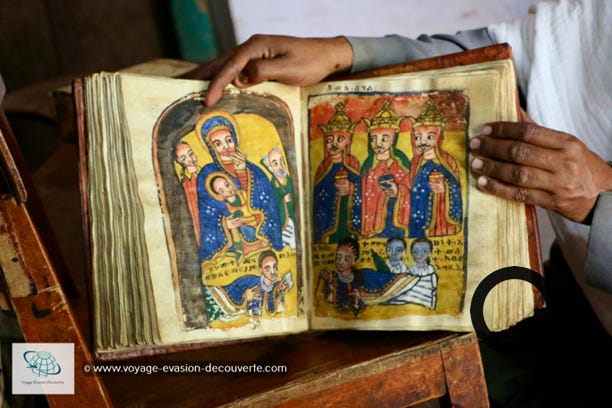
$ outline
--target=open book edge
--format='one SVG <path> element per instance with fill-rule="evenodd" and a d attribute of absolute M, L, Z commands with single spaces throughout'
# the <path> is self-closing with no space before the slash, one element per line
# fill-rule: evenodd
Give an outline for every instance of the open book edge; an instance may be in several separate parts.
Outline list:
<path fill-rule="evenodd" d="M 156 331 L 154 319 L 147 323 L 129 329 L 136 332 L 135 337 L 129 338 L 133 335 L 125 337 L 125 346 L 118 349 L 127 350 L 150 349 L 156 345 L 161 350 L 167 350 L 169 346 L 180 344 L 198 343 L 203 341 L 209 344 L 221 342 L 225 342 L 229 339 L 240 339 L 258 337 L 276 334 L 284 334 L 303 331 L 309 328 L 316 329 L 348 328 L 363 329 L 395 329 L 406 328 L 408 323 L 410 329 L 424 330 L 443 329 L 463 331 L 470 329 L 469 317 L 467 314 L 472 288 L 465 293 L 462 315 L 458 320 L 456 316 L 448 320 L 444 317 L 435 323 L 430 322 L 430 316 L 412 317 L 407 321 L 401 318 L 396 321 L 388 319 L 380 324 L 369 322 L 365 325 L 358 322 L 343 320 L 339 322 L 335 319 L 315 318 L 309 324 L 307 319 L 308 315 L 303 313 L 298 319 L 281 319 L 271 322 L 263 322 L 267 327 L 261 327 L 262 332 L 254 333 L 246 327 L 242 330 L 238 330 L 229 335 L 228 331 L 218 331 L 216 335 L 203 334 L 194 329 L 182 333 L 178 337 L 166 334 L 160 334 L 159 327 Z M 510 288 L 499 288 L 495 289 L 500 294 L 492 295 L 496 299 L 489 308 L 488 314 L 491 321 L 496 321 L 495 316 L 502 316 L 514 313 L 517 309 L 521 311 L 499 326 L 493 326 L 493 331 L 513 324 L 527 316 L 533 308 L 533 297 L 530 289 L 525 289 L 523 284 L 515 288 L 510 282 Z M 155 305 L 146 302 L 147 294 L 151 293 L 144 283 L 146 279 L 141 278 L 131 281 L 129 279 L 120 281 L 139 289 L 132 293 L 140 294 L 138 298 L 130 297 L 135 303 L 122 302 L 123 310 L 118 313 L 122 316 L 133 316 L 136 309 L 141 315 L 153 314 L 151 309 L 160 310 L 173 310 L 177 312 L 177 299 L 162 290 L 157 293 L 163 293 L 155 296 Z M 201 91 L 204 84 L 199 82 L 156 78 L 148 78 L 127 74 L 121 76 L 121 81 L 131 82 L 133 78 L 135 83 L 152 81 L 160 86 L 164 83 L 168 82 L 170 88 L 176 89 L 176 95 L 170 95 L 165 91 L 158 90 L 156 94 L 162 94 L 166 101 L 173 100 L 186 94 L 190 90 L 195 92 Z M 521 221 L 525 210 L 523 206 L 508 203 L 501 206 L 502 218 L 509 221 L 506 225 L 500 225 L 500 229 L 505 228 L 511 228 L 516 225 L 526 225 L 518 235 L 524 236 L 519 241 L 528 242 L 528 235 L 533 238 L 533 232 L 530 236 L 529 226 Z M 311 274 L 305 273 L 304 293 L 307 309 L 312 306 L 312 297 L 308 294 L 312 293 L 314 283 Z M 512 261 L 513 265 L 533 266 L 533 260 L 530 261 L 529 248 L 523 248 L 518 252 L 522 254 L 519 259 Z M 508 115 L 507 112 L 515 111 L 515 100 L 510 97 L 503 108 L 506 113 L 495 120 L 517 120 L 516 116 Z M 479 251 L 472 254 L 468 252 L 468 260 L 478 261 L 478 252 L 489 251 L 494 240 L 487 238 L 479 246 Z M 124 353 L 116 349 L 105 349 L 103 341 L 97 345 L 100 353 L 110 356 Z M 298 98 L 297 94 L 293 95 L 291 90 L 284 89 L 280 91 L 274 91 L 281 94 L 281 98 L 287 99 Z M 301 208 L 302 219 L 309 220 L 308 203 Z M 175 319 L 176 315 L 172 316 L 172 311 L 170 319 L 161 317 L 159 326 L 168 327 L 167 322 Z M 94 306 L 94 310 L 103 311 L 109 304 L 106 300 Z M 316 93 L 325 88 L 326 83 L 309 88 L 309 92 Z M 304 175 L 308 166 L 304 165 L 301 170 L 300 185 L 306 185 Z M 472 69 L 472 66 L 462 68 L 455 68 L 455 73 L 460 75 Z M 502 253 L 508 246 L 498 241 L 495 251 Z M 117 327 L 113 329 L 119 331 L 126 329 L 121 322 L 127 319 L 117 319 Z M 102 320 L 94 318 L 94 322 L 98 321 L 95 332 L 103 332 L 105 328 L 100 325 Z M 121 206 L 119 213 L 108 212 L 114 217 L 122 217 L 125 205 Z M 475 129 L 483 124 L 474 119 L 469 125 Z M 149 264 L 158 265 L 163 264 L 156 258 L 151 259 L 149 254 Z M 430 72 L 431 76 L 437 78 L 447 70 Z M 511 82 L 506 92 L 515 92 L 516 84 Z M 269 92 L 268 90 L 255 88 L 248 92 Z M 397 77 L 389 77 L 385 79 L 391 81 L 400 80 L 401 76 Z M 158 279 L 153 279 L 152 285 L 155 294 L 155 285 L 159 283 Z M 299 130 L 296 123 L 296 134 L 301 134 L 303 138 L 305 133 Z M 505 68 L 510 70 L 509 77 L 513 79 L 513 72 L 511 66 Z M 308 228 L 302 228 L 304 235 L 301 239 L 307 239 L 306 234 Z M 116 257 L 109 257 L 109 262 L 115 265 Z M 128 223 L 123 223 L 121 227 L 132 228 Z M 512 303 L 509 299 L 518 299 L 518 304 Z M 94 295 L 94 299 L 102 300 L 102 296 Z M 514 292 L 520 293 L 521 296 L 509 295 Z M 99 288 L 100 283 L 94 282 L 93 286 Z M 310 196 L 302 192 L 302 196 L 306 199 Z M 308 270 L 308 262 L 304 262 L 304 268 Z M 467 280 L 474 279 L 468 272 Z M 181 329 L 180 325 L 170 330 L 176 332 L 176 328 Z M 273 84 L 272 88 L 279 88 L 279 84 Z M 143 236 L 150 237 L 149 230 Z M 184 88 L 177 86 L 178 83 L 184 84 Z M 90 236 L 99 236 L 96 232 L 92 235 L 90 230 Z M 474 130 L 470 130 L 470 135 L 475 135 Z M 135 198 L 126 198 L 129 203 Z M 142 263 L 145 257 L 135 262 Z M 89 111 L 96 108 L 90 107 L 85 109 Z M 127 104 L 127 110 L 134 104 Z M 511 254 L 502 254 L 511 258 Z M 293 320 L 288 325 L 286 320 Z M 472 216 L 470 211 L 468 223 Z M 86 208 L 92 205 L 86 203 Z M 471 282 L 467 287 L 473 287 Z M 129 270 L 132 266 L 124 267 Z M 115 288 L 107 289 L 112 292 Z M 473 186 L 473 179 L 469 181 Z M 91 122 L 88 127 L 94 126 Z M 147 247 L 146 241 L 143 246 Z M 476 276 L 476 280 L 481 278 Z M 179 317 L 176 321 L 180 321 Z"/>

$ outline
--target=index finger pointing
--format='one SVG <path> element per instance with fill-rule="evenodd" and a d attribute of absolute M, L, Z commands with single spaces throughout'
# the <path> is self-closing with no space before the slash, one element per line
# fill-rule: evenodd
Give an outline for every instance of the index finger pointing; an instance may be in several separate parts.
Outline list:
<path fill-rule="evenodd" d="M 219 66 L 217 71 L 213 74 L 205 100 L 205 106 L 211 106 L 219 100 L 226 86 L 237 79 L 250 61 L 266 57 L 268 51 L 265 41 L 259 36 L 254 36 L 233 50 L 231 50 L 222 57 L 223 63 Z"/>
<path fill-rule="evenodd" d="M 209 85 L 205 99 L 205 105 L 209 107 L 215 104 L 221 98 L 224 88 L 240 75 L 240 73 L 248 61 L 248 59 L 246 59 L 242 62 L 234 57 L 231 57 L 226 61 L 214 75 Z"/>

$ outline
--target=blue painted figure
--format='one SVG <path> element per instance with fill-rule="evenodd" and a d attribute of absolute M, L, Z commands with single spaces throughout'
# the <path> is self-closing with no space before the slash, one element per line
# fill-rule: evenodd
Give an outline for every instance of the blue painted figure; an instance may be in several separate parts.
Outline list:
<path fill-rule="evenodd" d="M 236 188 L 245 192 L 245 204 L 254 210 L 259 211 L 265 216 L 261 230 L 261 234 L 265 237 L 273 248 L 279 251 L 282 247 L 282 239 L 278 208 L 270 182 L 263 170 L 247 159 L 246 154 L 238 148 L 238 126 L 233 116 L 223 111 L 213 111 L 201 116 L 196 125 L 196 132 L 202 139 L 214 162 L 204 165 L 198 176 L 197 182 L 198 204 L 200 224 L 200 262 L 210 261 L 215 255 L 235 251 L 234 243 L 223 222 L 223 217 L 230 217 L 231 213 L 225 202 L 216 198 L 207 181 L 211 173 L 219 172 L 228 176 Z"/>
<path fill-rule="evenodd" d="M 350 153 L 353 131 L 358 122 L 353 123 L 350 118 L 344 111 L 344 104 L 340 102 L 335 105 L 336 111 L 326 125 L 318 125 L 324 134 L 323 140 L 325 144 L 324 157 L 315 174 L 313 203 L 314 211 L 314 224 L 313 239 L 315 243 L 337 243 L 341 238 L 349 236 L 357 237 L 360 231 L 361 215 L 361 191 L 360 162 Z"/>
<path fill-rule="evenodd" d="M 360 250 L 358 241 L 351 238 L 344 238 L 338 243 L 336 251 L 336 271 L 325 268 L 321 271 L 320 279 L 324 281 L 323 295 L 328 302 L 334 305 L 335 309 L 340 312 L 351 311 L 355 317 L 359 317 L 362 310 L 368 305 L 397 304 L 402 302 L 394 302 L 393 300 L 400 296 L 409 288 L 413 286 L 414 277 L 407 274 L 394 274 L 381 272 L 368 269 L 357 269 L 355 264 L 359 257 Z"/>
<path fill-rule="evenodd" d="M 412 183 L 411 206 L 411 213 L 409 227 L 409 237 L 423 238 L 428 237 L 438 237 L 456 234 L 461 231 L 463 211 L 461 189 L 458 166 L 454 158 L 442 149 L 442 145 L 444 136 L 445 122 L 437 108 L 434 100 L 429 98 L 426 108 L 421 115 L 416 118 L 410 117 L 413 124 L 411 134 L 414 155 L 410 166 L 410 176 Z"/>
<path fill-rule="evenodd" d="M 210 322 L 217 320 L 230 321 L 247 314 L 252 328 L 258 327 L 264 312 L 266 316 L 271 317 L 283 312 L 285 303 L 285 295 L 294 285 L 289 271 L 278 281 L 278 259 L 275 251 L 267 250 L 260 253 L 258 260 L 259 275 L 250 274 L 238 278 L 228 285 L 222 286 L 203 286 L 203 292 Z"/>

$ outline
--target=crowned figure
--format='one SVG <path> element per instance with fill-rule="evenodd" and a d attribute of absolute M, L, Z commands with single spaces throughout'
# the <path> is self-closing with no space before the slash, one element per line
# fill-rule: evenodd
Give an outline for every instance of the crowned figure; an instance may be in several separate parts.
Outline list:
<path fill-rule="evenodd" d="M 455 234 L 461 231 L 462 215 L 462 200 L 459 170 L 455 159 L 442 149 L 447 118 L 443 118 L 437 107 L 434 99 L 429 99 L 423 112 L 417 118 L 409 117 L 412 123 L 411 140 L 414 154 L 410 169 L 410 177 L 412 184 L 411 207 L 412 212 L 409 225 L 410 237 L 420 238 L 431 237 L 440 237 Z"/>
<path fill-rule="evenodd" d="M 396 147 L 398 142 L 400 125 L 405 116 L 399 116 L 391 107 L 389 100 L 383 100 L 380 111 L 371 119 L 363 118 L 368 130 L 368 156 L 362 168 L 361 174 L 362 180 L 362 208 L 361 233 L 363 238 L 380 237 L 388 238 L 393 237 L 406 237 L 410 211 L 410 182 L 409 175 L 410 163 L 406 155 Z"/>
<path fill-rule="evenodd" d="M 335 106 L 335 112 L 326 125 L 318 125 L 323 133 L 324 153 L 323 161 L 319 165 L 315 174 L 313 204 L 313 214 L 315 222 L 313 238 L 315 243 L 336 243 L 344 237 L 357 237 L 360 231 L 361 219 L 361 191 L 360 164 L 356 157 L 351 154 L 351 147 L 354 128 L 359 122 L 353 123 L 345 111 L 345 106 L 343 102 L 337 102 Z"/>

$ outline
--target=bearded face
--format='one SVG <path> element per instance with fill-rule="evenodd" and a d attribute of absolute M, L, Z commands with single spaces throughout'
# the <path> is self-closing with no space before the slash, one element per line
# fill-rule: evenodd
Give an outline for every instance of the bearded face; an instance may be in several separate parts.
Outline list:
<path fill-rule="evenodd" d="M 268 156 L 269 168 L 278 179 L 283 180 L 287 175 L 287 168 L 285 160 L 282 153 L 276 150 L 272 150 Z"/>
<path fill-rule="evenodd" d="M 187 143 L 181 143 L 176 149 L 176 160 L 182 167 L 187 168 L 194 166 L 197 166 L 197 157 L 191 148 Z"/>
<path fill-rule="evenodd" d="M 440 138 L 441 130 L 440 126 L 420 126 L 413 129 L 412 135 L 413 139 L 413 144 L 419 153 L 423 154 L 428 151 L 433 150 L 436 145 L 437 145 Z"/>
<path fill-rule="evenodd" d="M 372 150 L 375 154 L 383 154 L 390 151 L 394 141 L 395 137 L 395 130 L 391 128 L 379 128 L 370 130 L 369 135 L 369 140 L 370 146 Z"/>
<path fill-rule="evenodd" d="M 331 131 L 325 134 L 325 148 L 332 157 L 334 157 L 342 154 L 349 144 L 351 135 L 348 131 L 338 130 L 336 131 Z"/>

